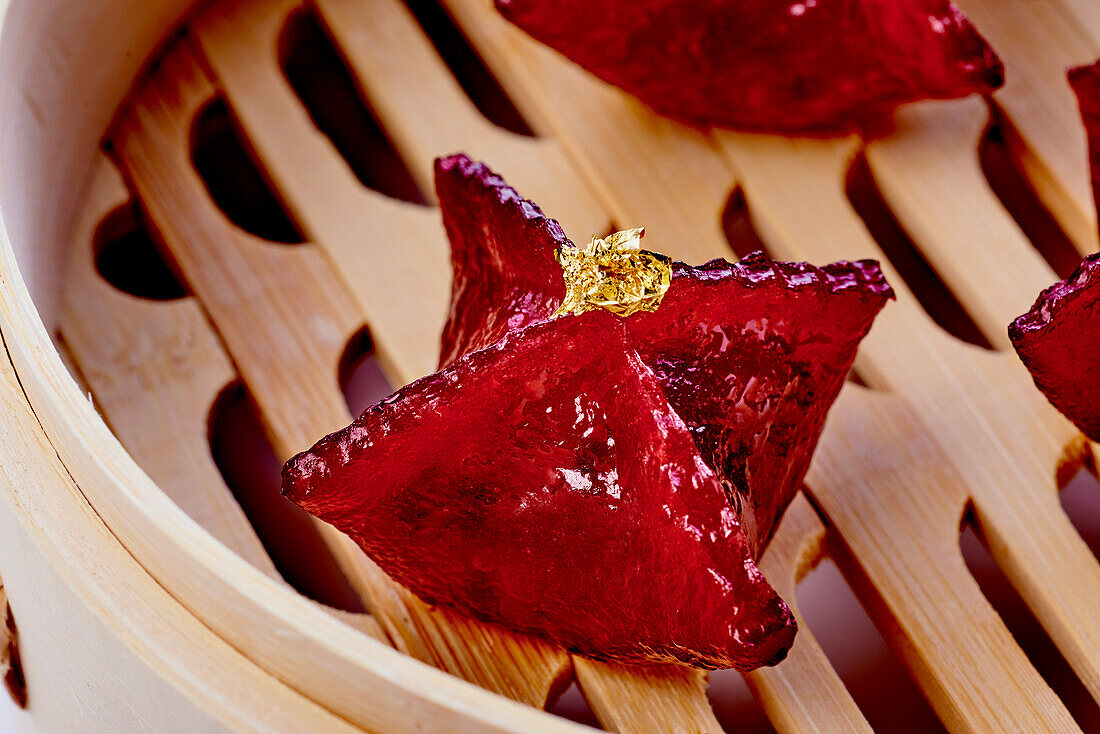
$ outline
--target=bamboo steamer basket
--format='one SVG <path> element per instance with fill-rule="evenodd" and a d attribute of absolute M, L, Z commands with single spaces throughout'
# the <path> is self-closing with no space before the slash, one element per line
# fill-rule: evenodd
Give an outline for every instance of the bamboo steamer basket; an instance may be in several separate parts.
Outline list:
<path fill-rule="evenodd" d="M 602 665 L 423 607 L 332 532 L 323 539 L 370 615 L 333 612 L 285 585 L 210 465 L 205 420 L 226 381 L 241 380 L 255 402 L 276 453 L 284 457 L 348 419 L 334 376 L 344 345 L 365 323 L 390 382 L 403 383 L 432 369 L 449 277 L 436 211 L 396 201 L 361 185 L 297 103 L 279 68 L 279 31 L 300 3 L 289 0 L 228 0 L 200 8 L 168 0 L 0 1 L 0 331 L 3 335 L 0 493 L 0 571 L 16 622 L 35 722 L 42 731 L 581 731 L 580 726 L 536 710 L 574 678 L 604 728 L 620 731 L 719 731 L 700 672 Z M 810 141 L 689 130 L 659 118 L 530 41 L 494 15 L 488 0 L 444 0 L 445 8 L 538 137 L 520 137 L 488 122 L 465 95 L 410 12 L 398 0 L 312 0 L 311 6 L 416 185 L 429 197 L 431 157 L 460 149 L 489 162 L 579 239 L 612 226 L 646 225 L 650 246 L 694 263 L 730 254 L 722 216 L 741 196 L 755 230 L 775 257 L 816 261 L 877 257 L 899 293 L 864 345 L 856 367 L 865 386 L 848 385 L 834 410 L 803 494 L 792 505 L 761 567 L 792 604 L 799 580 L 824 556 L 835 560 L 947 729 L 961 732 L 1078 730 L 1077 724 L 1022 651 L 968 572 L 959 550 L 959 523 L 975 522 L 992 555 L 1094 699 L 1100 698 L 1100 567 L 1059 505 L 1056 489 L 1092 458 L 1092 447 L 1037 394 L 1006 345 L 1005 326 L 1056 276 L 988 185 L 976 153 L 991 112 L 981 99 L 908 106 L 891 135 L 866 145 L 854 140 Z M 1006 59 L 1010 83 L 993 100 L 1014 160 L 1078 254 L 1097 247 L 1080 126 L 1063 69 L 1100 56 L 1100 12 L 1086 0 L 969 0 L 960 3 Z M 213 205 L 187 153 L 196 119 L 215 98 L 224 101 L 253 159 L 306 244 L 281 249 L 239 229 Z M 785 663 L 746 678 L 777 731 L 868 732 L 870 725 L 805 624 Z M 96 273 L 89 246 L 102 222 L 133 200 L 139 203 L 192 296 L 153 305 L 113 291 Z M 907 286 L 901 257 L 858 215 L 844 187 L 848 171 L 863 160 L 886 206 L 991 348 L 970 346 L 940 329 Z M 54 345 L 58 342 L 86 384 L 77 385 Z M 138 74 L 160 44 L 157 66 Z M 167 35 L 184 18 L 185 35 Z"/>

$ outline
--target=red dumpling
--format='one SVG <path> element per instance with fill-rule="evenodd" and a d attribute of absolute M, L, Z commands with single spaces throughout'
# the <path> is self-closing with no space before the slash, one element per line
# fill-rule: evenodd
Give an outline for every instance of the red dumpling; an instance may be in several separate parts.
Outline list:
<path fill-rule="evenodd" d="M 283 493 L 303 508 L 350 534 L 381 567 L 422 598 L 598 658 L 630 662 L 682 662 L 702 667 L 750 669 L 782 660 L 796 633 L 793 616 L 760 574 L 754 562 L 802 479 L 829 407 L 873 318 L 892 294 L 874 263 L 840 263 L 820 270 L 807 265 L 774 263 L 759 253 L 736 265 L 718 261 L 696 268 L 658 258 L 664 302 L 654 311 L 622 318 L 603 311 L 553 318 L 566 292 L 554 251 L 574 248 L 559 226 L 484 166 L 455 155 L 437 163 L 437 188 L 455 268 L 452 309 L 443 334 L 442 369 L 365 411 L 352 425 L 291 460 L 284 470 Z M 629 270 L 622 287 L 641 274 Z"/>
<path fill-rule="evenodd" d="M 741 520 L 755 558 L 759 556 L 787 506 L 799 489 L 826 418 L 854 359 L 858 345 L 892 292 L 875 262 L 837 263 L 822 269 L 803 264 L 776 263 L 757 252 L 735 265 L 718 260 L 698 268 L 675 263 L 671 285 L 658 310 L 625 318 L 629 343 L 656 374 L 670 403 L 687 424 L 705 461 L 718 477 Z M 443 337 L 444 361 L 495 342 L 511 329 L 550 318 L 562 301 L 565 286 L 553 250 L 573 247 L 559 226 L 482 164 L 454 155 L 436 163 L 437 190 L 452 248 L 455 275 L 451 312 Z"/>
<path fill-rule="evenodd" d="M 745 538 L 717 480 L 701 458 L 684 423 L 668 403 L 656 378 L 627 344 L 624 322 L 611 314 L 596 312 L 516 329 L 487 349 L 470 353 L 439 372 L 411 384 L 365 412 L 352 425 L 290 461 L 284 471 L 283 492 L 296 504 L 349 534 L 386 571 L 425 600 L 549 640 L 595 658 L 631 662 L 682 662 L 703 667 L 748 669 L 781 661 L 794 638 L 794 617 L 755 567 Z"/>
<path fill-rule="evenodd" d="M 1070 277 L 1043 291 L 1029 312 L 1015 320 L 1009 328 L 1010 338 L 1018 354 L 1031 373 L 1036 385 L 1050 401 L 1093 441 L 1100 441 L 1100 253 L 1085 259 Z"/>
<path fill-rule="evenodd" d="M 954 98 L 992 90 L 1003 84 L 1003 68 L 998 58 L 965 17 L 947 0 L 539 0 L 495 0 L 499 11 L 516 25 L 602 79 L 632 94 L 661 114 L 692 124 L 779 133 L 837 133 L 874 125 L 901 103 L 924 99 Z"/>
<path fill-rule="evenodd" d="M 1009 336 L 1018 354 L 1031 373 L 1037 386 L 1054 405 L 1094 441 L 1100 441 L 1100 253 L 1084 259 L 1072 275 L 1042 292 L 1029 312 L 1015 320 L 1009 329 Z M 1075 69 L 1070 72 L 1070 82 L 1077 95 L 1088 136 L 1094 195 L 1100 209 L 1100 61 L 1095 65 Z"/>

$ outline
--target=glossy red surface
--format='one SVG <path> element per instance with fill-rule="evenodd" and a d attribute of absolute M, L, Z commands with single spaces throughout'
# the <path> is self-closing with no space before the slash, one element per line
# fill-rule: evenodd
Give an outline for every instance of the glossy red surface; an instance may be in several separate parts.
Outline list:
<path fill-rule="evenodd" d="M 1015 320 L 1009 329 L 1010 338 L 1018 354 L 1031 373 L 1037 386 L 1052 403 L 1094 441 L 1100 441 L 1100 253 L 1086 258 L 1068 278 L 1043 291 L 1029 312 Z M 1076 93 L 1088 136 L 1094 193 L 1100 209 L 1100 61 L 1095 65 L 1072 70 L 1069 76 L 1071 85 Z"/>
<path fill-rule="evenodd" d="M 657 311 L 626 318 L 628 339 L 643 361 L 655 372 L 673 408 L 685 420 L 707 464 L 715 471 L 740 517 L 754 556 L 758 557 L 804 477 L 830 407 L 875 316 L 893 294 L 875 262 L 837 263 L 820 269 L 804 264 L 778 263 L 757 252 L 735 265 L 718 260 L 698 268 L 676 263 L 669 292 Z M 553 256 L 554 248 L 574 246 L 556 224 L 483 165 L 456 155 L 438 162 L 437 189 L 452 247 L 455 276 L 451 314 L 443 338 L 443 354 L 455 356 L 492 344 L 511 328 L 551 317 L 565 293 L 560 268 Z"/>
<path fill-rule="evenodd" d="M 460 154 L 437 160 L 435 182 L 445 227 L 451 247 L 453 275 L 451 308 L 443 331 L 440 367 L 448 364 L 463 354 L 492 345 L 512 329 L 549 318 L 564 298 L 565 289 L 561 266 L 553 258 L 554 249 L 574 246 L 556 221 L 545 216 L 537 205 L 525 199 L 485 165 Z"/>
<path fill-rule="evenodd" d="M 768 132 L 824 134 L 878 127 L 898 104 L 921 99 L 954 98 L 994 89 L 1003 83 L 1003 68 L 998 58 L 963 15 L 945 0 L 605 0 L 495 0 L 502 14 L 535 38 L 557 50 L 597 76 L 629 92 L 661 114 L 692 124 Z"/>
<path fill-rule="evenodd" d="M 672 285 L 659 310 L 627 319 L 629 342 L 656 374 L 669 401 L 688 426 L 706 463 L 715 471 L 739 516 L 754 556 L 758 558 L 787 507 L 800 488 L 830 408 L 839 393 L 861 342 L 879 311 L 893 295 L 876 262 L 836 263 L 821 269 L 805 264 L 773 262 L 761 253 L 753 253 L 736 264 L 718 260 L 697 268 L 676 263 Z"/>
<path fill-rule="evenodd" d="M 385 571 L 425 600 L 544 638 L 594 658 L 639 662 L 682 662 L 705 667 L 750 669 L 782 660 L 796 633 L 793 617 L 753 564 L 745 538 L 713 472 L 704 464 L 684 423 L 669 406 L 659 383 L 626 342 L 625 324 L 612 314 L 596 312 L 528 326 L 402 389 L 286 465 L 283 492 L 298 505 L 351 535 Z"/>
<path fill-rule="evenodd" d="M 735 265 L 719 260 L 698 268 L 676 263 L 671 287 L 658 311 L 622 319 L 603 311 L 551 319 L 565 292 L 554 249 L 573 246 L 559 226 L 482 164 L 456 155 L 437 162 L 437 188 L 455 271 L 452 309 L 442 337 L 442 369 L 368 409 L 355 423 L 292 460 L 284 471 L 283 491 L 298 505 L 348 533 L 390 574 L 425 600 L 541 637 L 592 657 L 633 662 L 682 662 L 703 667 L 750 669 L 782 660 L 795 635 L 794 619 L 753 563 L 800 484 L 827 413 L 855 356 L 857 345 L 892 292 L 875 263 L 840 263 L 823 268 L 774 262 L 758 253 Z"/>

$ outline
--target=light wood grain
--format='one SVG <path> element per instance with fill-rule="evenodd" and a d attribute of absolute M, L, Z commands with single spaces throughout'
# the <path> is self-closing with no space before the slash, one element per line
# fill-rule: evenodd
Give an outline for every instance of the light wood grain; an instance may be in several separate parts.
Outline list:
<path fill-rule="evenodd" d="M 526 197 L 555 212 L 555 217 L 577 239 L 606 232 L 611 223 L 600 200 L 566 157 L 554 138 L 527 138 L 505 131 L 486 120 L 469 100 L 408 9 L 400 0 L 379 0 L 367 4 L 359 0 L 313 0 L 313 4 L 356 75 L 364 96 L 427 197 L 434 200 L 433 159 L 456 151 L 466 152 L 475 159 L 487 161 Z"/>
<path fill-rule="evenodd" d="M 346 343 L 360 322 L 343 290 L 328 288 L 327 265 L 313 248 L 276 247 L 233 228 L 209 198 L 189 159 L 190 119 L 214 93 L 184 44 L 161 69 L 165 80 L 174 78 L 173 87 L 166 85 L 141 100 L 121 122 L 115 147 L 125 170 L 181 272 L 204 303 L 258 405 L 277 455 L 285 459 L 326 433 L 336 430 L 346 423 L 346 410 L 336 385 L 335 367 Z M 356 589 L 365 583 L 358 578 L 368 573 L 347 548 L 344 538 L 324 529 L 328 546 Z M 280 395 L 295 396 L 292 401 L 278 399 Z M 173 216 L 186 210 L 188 217 Z"/>
<path fill-rule="evenodd" d="M 282 579 L 212 459 L 208 438 L 208 419 L 218 394 L 238 377 L 198 302 L 190 296 L 175 301 L 155 302 L 122 293 L 104 281 L 95 268 L 93 242 L 99 225 L 133 203 L 114 166 L 106 158 L 100 160 L 84 207 L 77 219 L 61 318 L 61 331 L 80 375 L 87 381 L 92 396 L 118 436 L 164 492 L 204 528 L 264 573 L 276 579 Z M 379 640 L 387 639 L 376 621 L 368 615 L 340 612 L 326 607 L 326 611 Z"/>
<path fill-rule="evenodd" d="M 1036 295 L 1057 278 L 990 189 L 979 162 L 978 147 L 989 120 L 988 108 L 981 98 L 972 97 L 961 100 L 908 105 L 895 116 L 897 130 L 890 137 L 871 142 L 866 148 L 866 158 L 873 177 L 885 201 L 910 238 L 958 298 L 992 345 L 1008 349 L 1007 324 L 1030 308 Z"/>
<path fill-rule="evenodd" d="M 761 562 L 761 567 L 770 582 L 794 611 L 799 627 L 798 637 L 786 660 L 777 667 L 760 669 L 744 677 L 778 732 L 789 734 L 800 732 L 840 733 L 845 732 L 871 732 L 871 727 L 829 662 L 798 609 L 797 588 L 799 583 L 824 555 L 826 530 L 817 513 L 801 493 L 789 507 Z"/>
<path fill-rule="evenodd" d="M 28 683 L 30 707 L 38 731 L 188 731 L 221 732 L 331 731 L 350 734 L 358 730 L 280 683 L 237 652 L 178 604 L 146 573 L 104 525 L 59 460 L 30 407 L 6 352 L 0 360 L 0 441 L 6 456 L 0 464 L 0 488 L 6 501 L 0 504 L 0 560 L 4 565 L 4 582 L 20 631 L 21 655 Z"/>
<path fill-rule="evenodd" d="M 215 3 L 194 23 L 195 38 L 231 102 L 234 113 L 255 152 L 303 233 L 331 259 L 353 301 L 355 312 L 363 314 L 371 324 L 371 336 L 381 365 L 394 384 L 404 384 L 433 370 L 438 360 L 438 338 L 446 312 L 449 277 L 447 251 L 437 215 L 425 207 L 398 201 L 362 186 L 333 146 L 314 125 L 276 63 L 275 51 L 286 14 L 293 6 L 287 3 L 240 4 Z M 414 284 L 416 298 L 393 299 L 389 286 L 395 282 Z M 368 249 L 375 257 L 361 257 Z M 277 118 L 279 125 L 267 124 Z"/>
<path fill-rule="evenodd" d="M 713 734 L 723 731 L 711 709 L 706 696 L 707 674 L 703 671 L 685 669 L 679 666 L 658 666 L 639 671 L 637 666 L 610 664 L 577 657 L 574 662 L 578 684 L 602 726 L 611 731 L 635 733 L 662 731 L 682 733 Z"/>
<path fill-rule="evenodd" d="M 1036 673 L 967 570 L 958 546 L 958 529 L 965 502 L 965 489 L 926 429 L 905 403 L 894 396 L 862 396 L 852 387 L 843 394 L 836 410 L 844 419 L 833 422 L 819 449 L 821 459 L 808 482 L 843 551 L 833 556 L 884 635 L 900 653 L 948 730 L 967 732 L 1010 731 L 1079 731 L 1076 724 L 1043 679 Z M 904 513 L 904 526 L 886 518 Z"/>
<path fill-rule="evenodd" d="M 1097 593 L 1100 575 L 1094 558 L 1067 522 L 1053 492 L 1055 471 L 1065 448 L 1077 435 L 1031 387 L 1030 378 L 1011 354 L 989 354 L 957 342 L 933 329 L 909 296 L 902 293 L 901 308 L 888 308 L 861 349 L 861 368 L 886 382 L 914 407 L 952 465 L 979 513 L 1012 528 L 992 553 L 1088 687 L 1095 686 L 1096 641 L 1085 619 Z M 800 170 L 799 182 L 783 178 L 775 156 L 765 168 L 760 149 L 750 153 L 751 140 L 728 141 L 743 173 L 762 185 L 753 196 L 754 186 L 745 183 L 754 212 L 777 225 L 766 229 L 770 241 L 782 255 L 799 259 L 812 256 L 804 228 L 814 227 L 812 248 L 820 259 L 833 259 L 846 252 L 851 256 L 881 256 L 860 228 L 830 229 L 824 239 L 815 221 L 843 208 L 844 158 L 823 145 L 770 141 L 769 152 L 797 157 L 790 170 Z M 1017 265 L 1006 259 L 984 263 L 992 273 Z M 1005 401 L 991 383 L 1013 391 L 1014 400 Z M 956 532 L 956 520 L 948 515 L 940 521 Z M 790 216 L 793 210 L 808 216 Z"/>
<path fill-rule="evenodd" d="M 115 141 L 118 156 L 185 277 L 208 310 L 255 401 L 278 456 L 284 460 L 352 420 L 336 381 L 336 368 L 345 346 L 361 322 L 358 310 L 317 250 L 310 245 L 282 246 L 264 242 L 233 228 L 209 199 L 186 154 L 190 121 L 214 92 L 186 43 L 179 45 L 163 63 L 122 120 Z M 523 702 L 542 706 L 570 672 L 567 657 L 549 646 L 428 607 L 386 577 L 345 535 L 318 521 L 321 535 L 348 579 L 400 650 Z"/>
<path fill-rule="evenodd" d="M 292 0 L 258 0 L 219 4 L 196 21 L 196 38 L 264 165 L 306 233 L 331 259 L 370 322 L 380 361 L 394 382 L 401 385 L 435 369 L 450 279 L 447 248 L 436 210 L 396 201 L 362 186 L 329 142 L 317 131 L 283 75 L 274 52 L 289 12 L 300 5 Z M 465 150 L 499 162 L 499 170 L 529 184 L 526 196 L 544 195 L 543 204 L 558 204 L 564 225 L 586 235 L 605 232 L 610 224 L 585 184 L 568 170 L 559 151 L 548 141 L 522 138 L 494 127 L 478 115 L 404 6 L 391 0 L 368 5 L 333 2 L 318 7 L 335 35 L 349 43 L 344 52 L 361 80 L 361 89 L 380 117 L 427 198 L 433 197 L 431 162 L 435 157 Z M 415 285 L 417 298 L 396 300 L 386 297 L 394 278 Z M 382 257 L 362 258 L 364 246 Z M 447 116 L 427 112 L 447 108 Z M 273 118 L 283 121 L 277 126 L 266 124 Z M 375 29 L 368 36 L 367 22 Z"/>
<path fill-rule="evenodd" d="M 207 418 L 216 395 L 237 376 L 194 298 L 168 302 L 147 301 L 118 291 L 100 277 L 94 265 L 93 239 L 103 219 L 131 204 L 129 194 L 110 162 L 101 159 L 85 205 L 74 228 L 74 238 L 60 328 L 76 364 L 116 434 L 161 488 L 205 529 L 265 573 L 278 579 L 278 573 L 222 478 L 211 457 L 207 437 Z"/>
<path fill-rule="evenodd" d="M 1100 53 L 1100 9 L 1090 0 L 1050 0 L 1051 4 L 1064 14 L 1070 24 L 1082 32 L 1094 42 L 1094 54 Z M 1090 63 L 1096 59 L 1085 62 Z"/>

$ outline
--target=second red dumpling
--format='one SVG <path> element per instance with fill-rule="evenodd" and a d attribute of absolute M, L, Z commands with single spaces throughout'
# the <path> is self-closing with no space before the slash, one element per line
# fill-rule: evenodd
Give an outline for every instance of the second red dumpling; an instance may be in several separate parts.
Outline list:
<path fill-rule="evenodd" d="M 661 114 L 696 125 L 782 133 L 841 133 L 876 125 L 902 103 L 925 99 L 955 98 L 993 90 L 1003 83 L 1003 69 L 999 59 L 958 9 L 945 0 L 581 0 L 495 0 L 501 13 L 536 39 L 552 47 L 602 79 L 629 92 Z"/>

